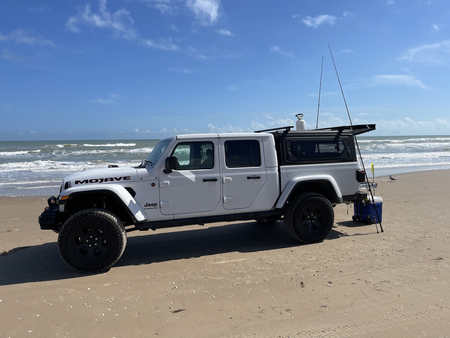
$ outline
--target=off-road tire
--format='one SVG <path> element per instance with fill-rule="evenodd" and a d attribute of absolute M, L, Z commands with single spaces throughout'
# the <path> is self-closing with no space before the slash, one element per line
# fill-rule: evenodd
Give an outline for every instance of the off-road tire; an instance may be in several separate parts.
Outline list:
<path fill-rule="evenodd" d="M 58 239 L 58 246 L 59 252 L 64 262 L 70 267 L 80 272 L 102 272 L 107 270 L 119 260 L 126 246 L 127 239 L 124 226 L 120 220 L 112 213 L 106 210 L 100 209 L 85 209 L 74 214 L 65 222 L 61 228 Z"/>
<path fill-rule="evenodd" d="M 333 208 L 328 199 L 321 195 L 316 193 L 304 193 L 296 196 L 290 201 L 285 210 L 284 220 L 285 226 L 290 235 L 296 239 L 304 243 L 315 243 L 323 241 L 330 234 L 334 221 L 334 213 Z"/>

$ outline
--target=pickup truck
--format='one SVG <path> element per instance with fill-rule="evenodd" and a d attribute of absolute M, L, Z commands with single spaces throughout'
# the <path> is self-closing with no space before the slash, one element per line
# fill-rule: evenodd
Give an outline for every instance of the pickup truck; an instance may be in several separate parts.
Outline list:
<path fill-rule="evenodd" d="M 145 161 L 135 167 L 123 168 L 112 165 L 103 169 L 90 169 L 72 174 L 64 178 L 59 195 L 48 198 L 48 206 L 39 217 L 40 228 L 53 230 L 58 233 L 58 248 L 63 261 L 74 270 L 85 272 L 98 272 L 108 270 L 118 261 L 125 249 L 127 239 L 126 232 L 137 230 L 153 230 L 177 226 L 246 220 L 255 220 L 261 223 L 271 223 L 282 219 L 289 234 L 299 241 L 305 243 L 321 242 L 330 234 L 334 221 L 333 207 L 340 203 L 349 203 L 366 198 L 367 194 L 360 190 L 360 184 L 366 180 L 366 173 L 360 169 L 355 146 L 355 136 L 375 129 L 375 124 L 308 130 L 294 130 L 291 126 L 252 133 L 196 134 L 180 135 L 164 139 L 158 143 Z"/>

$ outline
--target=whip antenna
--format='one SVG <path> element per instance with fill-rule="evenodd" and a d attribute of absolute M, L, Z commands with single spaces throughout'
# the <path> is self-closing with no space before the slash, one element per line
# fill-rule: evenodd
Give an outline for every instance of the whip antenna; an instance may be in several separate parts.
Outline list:
<path fill-rule="evenodd" d="M 320 81 L 319 92 L 318 101 L 317 118 L 316 125 L 316 129 L 318 129 L 319 114 L 320 106 L 321 89 L 322 81 L 323 66 L 323 62 L 324 56 L 322 56 L 322 61 L 321 70 Z"/>
<path fill-rule="evenodd" d="M 329 42 L 328 45 L 331 56 L 335 70 L 342 95 L 345 105 L 352 131 L 354 140 L 358 151 L 359 156 L 365 175 L 368 190 L 372 199 L 372 203 L 375 205 L 374 195 L 373 194 L 364 164 L 359 146 L 356 136 L 353 129 L 353 126 L 351 118 L 345 97 L 337 69 L 331 49 Z M 375 206 L 375 210 L 377 218 L 380 221 L 378 222 L 380 226 L 381 232 L 384 232 L 383 229 L 377 208 Z M 378 226 L 377 228 L 377 233 L 378 231 Z"/>

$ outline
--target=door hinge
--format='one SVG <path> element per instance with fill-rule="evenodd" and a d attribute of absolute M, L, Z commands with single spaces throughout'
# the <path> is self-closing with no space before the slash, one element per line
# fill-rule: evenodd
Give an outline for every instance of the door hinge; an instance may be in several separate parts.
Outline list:
<path fill-rule="evenodd" d="M 231 202 L 232 200 L 233 199 L 229 197 L 225 197 L 224 195 L 223 199 L 223 203 Z"/>
<path fill-rule="evenodd" d="M 159 186 L 161 187 L 165 186 L 169 186 L 170 185 L 170 181 L 166 181 L 168 180 L 164 181 L 159 181 Z"/>
<path fill-rule="evenodd" d="M 225 183 L 230 182 L 232 181 L 232 177 L 223 177 L 222 182 L 223 180 L 223 184 L 227 184 Z"/>
<path fill-rule="evenodd" d="M 163 208 L 170 207 L 170 204 L 172 204 L 168 201 L 160 201 L 160 206 L 161 210 Z"/>

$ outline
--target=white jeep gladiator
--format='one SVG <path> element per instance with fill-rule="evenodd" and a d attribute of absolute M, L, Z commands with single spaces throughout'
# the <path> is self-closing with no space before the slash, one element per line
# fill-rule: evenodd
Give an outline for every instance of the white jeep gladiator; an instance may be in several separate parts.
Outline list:
<path fill-rule="evenodd" d="M 75 173 L 64 178 L 59 196 L 49 198 L 48 205 L 39 218 L 40 229 L 50 229 L 59 233 L 58 244 L 60 255 L 67 265 L 76 270 L 87 272 L 98 272 L 107 270 L 119 260 L 126 246 L 126 232 L 206 223 L 243 220 L 255 220 L 262 223 L 274 222 L 282 219 L 289 233 L 300 242 L 309 243 L 319 242 L 325 239 L 331 231 L 334 220 L 333 207 L 337 204 L 366 199 L 367 193 L 360 191 L 360 184 L 366 180 L 366 173 L 360 169 L 355 147 L 355 136 L 375 129 L 375 124 L 311 130 L 294 130 L 290 127 L 261 131 L 253 133 L 181 135 L 161 140 L 155 147 L 146 160 L 136 167 L 122 168 L 113 165 L 103 169 L 91 169 Z"/>

